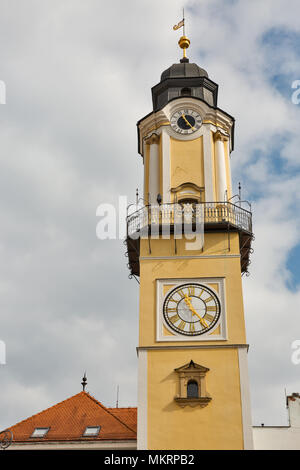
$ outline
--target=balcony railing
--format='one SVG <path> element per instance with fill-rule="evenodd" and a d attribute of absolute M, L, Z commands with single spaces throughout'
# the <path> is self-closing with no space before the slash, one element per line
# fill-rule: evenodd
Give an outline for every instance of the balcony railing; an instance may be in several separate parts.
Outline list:
<path fill-rule="evenodd" d="M 252 233 L 252 215 L 251 211 L 230 202 L 204 202 L 206 203 L 188 204 L 173 203 L 157 205 L 147 205 L 140 208 L 127 216 L 127 236 L 134 239 L 142 233 L 148 234 L 148 227 L 163 226 L 177 227 L 184 224 L 198 224 L 208 230 L 212 225 L 216 228 L 222 225 Z"/>

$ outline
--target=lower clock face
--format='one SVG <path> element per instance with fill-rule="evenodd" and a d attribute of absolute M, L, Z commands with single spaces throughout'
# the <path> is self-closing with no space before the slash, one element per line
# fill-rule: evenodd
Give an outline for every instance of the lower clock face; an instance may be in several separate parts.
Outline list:
<path fill-rule="evenodd" d="M 220 302 L 216 294 L 207 286 L 195 283 L 187 283 L 179 286 L 171 290 L 166 297 L 163 306 L 163 313 L 165 321 L 171 329 L 181 334 L 190 336 L 201 335 L 211 330 L 216 324 L 220 318 L 221 308 Z"/>
<path fill-rule="evenodd" d="M 189 109 L 182 109 L 182 110 L 175 112 L 171 117 L 170 123 L 172 128 L 177 132 L 183 134 L 190 134 L 194 132 L 199 129 L 202 123 L 202 119 L 200 115 L 196 111 Z"/>

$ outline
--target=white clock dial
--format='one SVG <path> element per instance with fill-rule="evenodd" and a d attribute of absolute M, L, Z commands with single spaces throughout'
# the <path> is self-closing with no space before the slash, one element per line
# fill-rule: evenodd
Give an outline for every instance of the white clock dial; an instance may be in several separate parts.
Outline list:
<path fill-rule="evenodd" d="M 218 298 L 214 291 L 205 285 L 194 283 L 190 283 L 181 285 L 171 290 L 166 296 L 163 307 L 163 313 L 165 321 L 171 329 L 181 334 L 191 336 L 201 335 L 211 330 L 216 324 L 220 318 L 221 306 Z"/>
<path fill-rule="evenodd" d="M 173 130 L 178 133 L 183 134 L 190 134 L 198 130 L 202 124 L 202 119 L 200 115 L 195 111 L 191 109 L 186 108 L 175 112 L 171 117 L 170 124 Z"/>

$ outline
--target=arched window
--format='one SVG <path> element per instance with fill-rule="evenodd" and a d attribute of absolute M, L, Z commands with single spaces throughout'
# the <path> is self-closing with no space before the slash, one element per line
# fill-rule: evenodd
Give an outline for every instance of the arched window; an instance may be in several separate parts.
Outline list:
<path fill-rule="evenodd" d="M 198 388 L 198 384 L 196 381 L 192 380 L 190 380 L 187 385 L 187 398 L 198 398 L 199 396 Z"/>
<path fill-rule="evenodd" d="M 182 88 L 181 91 L 181 96 L 191 96 L 191 88 L 184 87 L 186 88 Z"/>

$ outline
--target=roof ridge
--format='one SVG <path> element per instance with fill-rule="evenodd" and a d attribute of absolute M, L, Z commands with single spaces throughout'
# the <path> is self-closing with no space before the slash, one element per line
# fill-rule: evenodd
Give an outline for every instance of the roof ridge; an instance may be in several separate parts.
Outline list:
<path fill-rule="evenodd" d="M 135 434 L 136 434 L 136 431 L 129 426 L 123 421 L 116 416 L 106 407 L 94 397 L 88 393 L 86 392 L 90 399 L 94 401 L 103 408 L 108 413 L 114 418 L 129 429 L 131 431 Z"/>
<path fill-rule="evenodd" d="M 122 409 L 120 410 L 128 409 L 132 409 L 136 410 L 138 408 L 136 407 L 106 407 L 110 410 L 116 410 L 120 409 L 118 410 Z"/>
<path fill-rule="evenodd" d="M 60 402 L 48 407 L 41 411 L 32 415 L 25 419 L 18 422 L 12 426 L 9 427 L 9 429 L 11 429 L 30 420 L 31 419 L 40 415 L 45 412 L 58 406 L 66 402 L 79 395 L 83 394 L 87 394 L 87 392 L 82 391 L 72 396 L 65 399 Z"/>

